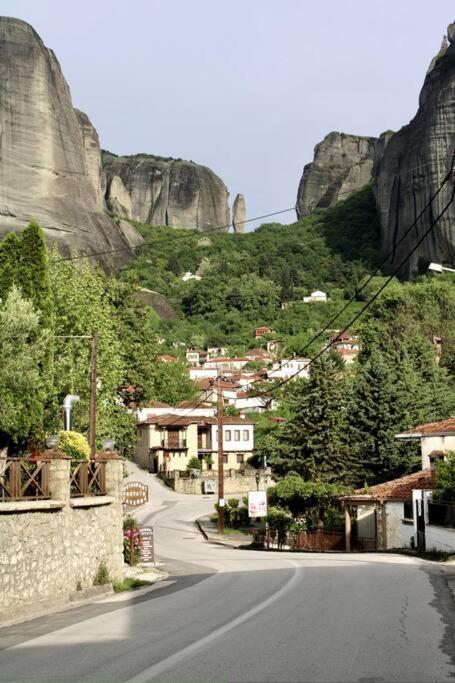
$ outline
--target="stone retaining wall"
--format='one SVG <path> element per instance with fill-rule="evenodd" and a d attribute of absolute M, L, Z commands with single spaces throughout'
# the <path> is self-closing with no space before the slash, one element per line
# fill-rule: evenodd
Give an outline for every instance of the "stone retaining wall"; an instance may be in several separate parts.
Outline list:
<path fill-rule="evenodd" d="M 112 459 L 106 462 L 106 496 L 70 498 L 69 478 L 70 474 L 70 461 L 65 458 L 52 459 L 50 471 L 51 501 L 0 502 L 0 621 L 24 617 L 48 606 L 68 602 L 70 592 L 91 587 L 101 562 L 105 563 L 111 577 L 123 576 L 123 546 L 121 490 L 123 474 L 121 459 Z"/>
<path fill-rule="evenodd" d="M 217 471 L 213 473 L 209 472 L 204 472 L 198 477 L 180 477 L 178 472 L 174 472 L 172 477 L 166 476 L 163 472 L 160 476 L 166 484 L 177 492 L 187 494 L 199 494 L 203 493 L 203 481 L 208 480 L 214 481 L 215 485 L 215 498 L 217 495 L 218 490 Z M 230 494 L 248 493 L 248 491 L 255 491 L 257 486 L 254 474 L 248 475 L 242 475 L 233 470 L 229 470 L 224 477 L 224 493 L 226 498 Z M 265 480 L 262 474 L 259 483 L 259 490 L 265 490 Z M 275 485 L 270 476 L 268 476 L 267 483 L 269 488 Z"/>

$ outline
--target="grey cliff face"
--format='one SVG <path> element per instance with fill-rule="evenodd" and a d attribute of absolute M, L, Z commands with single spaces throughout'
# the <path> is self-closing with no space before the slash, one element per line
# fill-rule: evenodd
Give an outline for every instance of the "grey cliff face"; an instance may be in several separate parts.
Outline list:
<path fill-rule="evenodd" d="M 20 232 L 33 218 L 42 226 L 48 241 L 56 244 L 63 254 L 68 254 L 74 250 L 84 253 L 126 248 L 129 243 L 118 226 L 102 211 L 101 172 L 98 136 L 85 115 L 73 109 L 70 92 L 55 55 L 47 49 L 33 28 L 21 20 L 0 16 L 0 236 L 10 231 Z M 106 266 L 114 266 L 131 255 L 127 249 L 116 255 L 109 255 L 98 259 Z"/>
<path fill-rule="evenodd" d="M 387 252 L 393 250 L 392 262 L 397 268 L 418 240 L 430 226 L 433 218 L 437 216 L 449 199 L 453 188 L 453 178 L 445 187 L 419 221 L 416 227 L 403 241 L 401 245 L 397 243 L 439 187 L 450 167 L 455 146 L 455 24 L 448 28 L 449 43 L 445 41 L 436 59 L 432 61 L 420 95 L 418 112 L 410 123 L 392 136 L 378 165 L 376 188 L 376 193 L 383 231 L 383 246 Z M 453 203 L 450 208 L 401 271 L 403 277 L 409 277 L 415 272 L 421 258 L 452 265 L 455 263 L 455 207 Z"/>
<path fill-rule="evenodd" d="M 245 229 L 246 213 L 246 206 L 244 196 L 243 194 L 237 194 L 235 198 L 232 211 L 233 215 L 232 222 L 235 232 L 243 233 Z"/>
<path fill-rule="evenodd" d="M 219 232 L 228 231 L 229 221 L 228 191 L 222 180 L 208 168 L 192 162 L 144 155 L 125 157 L 119 157 L 103 151 L 103 167 L 106 178 L 106 203 L 112 212 L 131 218 L 139 222 L 154 225 L 168 225 L 174 227 L 208 231 L 223 227 Z"/>
<path fill-rule="evenodd" d="M 347 199 L 352 194 L 372 181 L 376 154 L 376 149 L 379 142 L 378 138 L 352 135 L 336 132 L 330 132 L 315 148 L 314 158 L 313 162 L 306 165 L 299 185 L 296 208 L 298 218 L 302 218 L 316 208 L 325 208 L 331 206 L 341 199 Z"/>

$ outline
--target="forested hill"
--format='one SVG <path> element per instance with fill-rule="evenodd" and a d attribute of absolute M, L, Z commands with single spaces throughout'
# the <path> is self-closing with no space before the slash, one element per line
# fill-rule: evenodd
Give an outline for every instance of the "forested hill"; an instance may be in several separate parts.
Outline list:
<path fill-rule="evenodd" d="M 124 268 L 123 277 L 134 275 L 142 286 L 166 295 L 181 315 L 180 321 L 165 324 L 166 337 L 171 340 L 202 344 L 253 344 L 252 331 L 257 325 L 266 324 L 286 338 L 289 349 L 297 352 L 313 332 L 341 307 L 339 303 L 350 297 L 364 276 L 375 268 L 381 257 L 379 250 L 380 230 L 372 189 L 365 188 L 352 197 L 330 209 L 319 210 L 291 225 L 267 224 L 253 232 L 242 234 L 195 233 L 135 224 L 147 242 L 137 251 L 138 257 Z M 301 300 L 316 288 L 327 292 L 330 300 L 328 304 L 307 305 Z M 200 274 L 201 280 L 182 281 L 182 275 L 187 271 Z M 338 324 L 348 320 L 355 310 L 355 304 Z M 280 306 L 283 301 L 292 302 L 286 309 Z"/>

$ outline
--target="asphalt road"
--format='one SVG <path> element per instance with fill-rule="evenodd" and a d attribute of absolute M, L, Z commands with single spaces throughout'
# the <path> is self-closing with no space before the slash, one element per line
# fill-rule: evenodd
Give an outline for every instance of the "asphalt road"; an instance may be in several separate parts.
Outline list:
<path fill-rule="evenodd" d="M 375 683 L 382 681 L 451 681 L 455 675 L 454 638 L 455 608 L 444 574 L 446 570 L 429 563 L 393 554 L 313 554 L 269 553 L 232 549 L 206 543 L 195 528 L 193 519 L 213 509 L 213 500 L 174 494 L 146 474 L 139 475 L 150 483 L 153 501 L 136 516 L 154 525 L 159 558 L 171 571 L 171 577 L 143 594 L 124 594 L 12 627 L 0 629 L 0 681 L 110 681 L 136 683 L 154 680 L 165 681 L 356 681 Z"/>

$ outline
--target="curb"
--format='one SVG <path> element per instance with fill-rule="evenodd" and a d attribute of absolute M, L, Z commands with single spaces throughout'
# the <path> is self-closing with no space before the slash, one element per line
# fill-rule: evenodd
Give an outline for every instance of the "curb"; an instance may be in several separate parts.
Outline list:
<path fill-rule="evenodd" d="M 203 521 L 203 517 L 196 519 L 195 523 L 203 537 L 210 543 L 233 549 L 237 549 L 244 545 L 243 543 L 230 542 L 226 540 L 222 540 L 216 535 L 212 533 L 206 531 Z"/>

